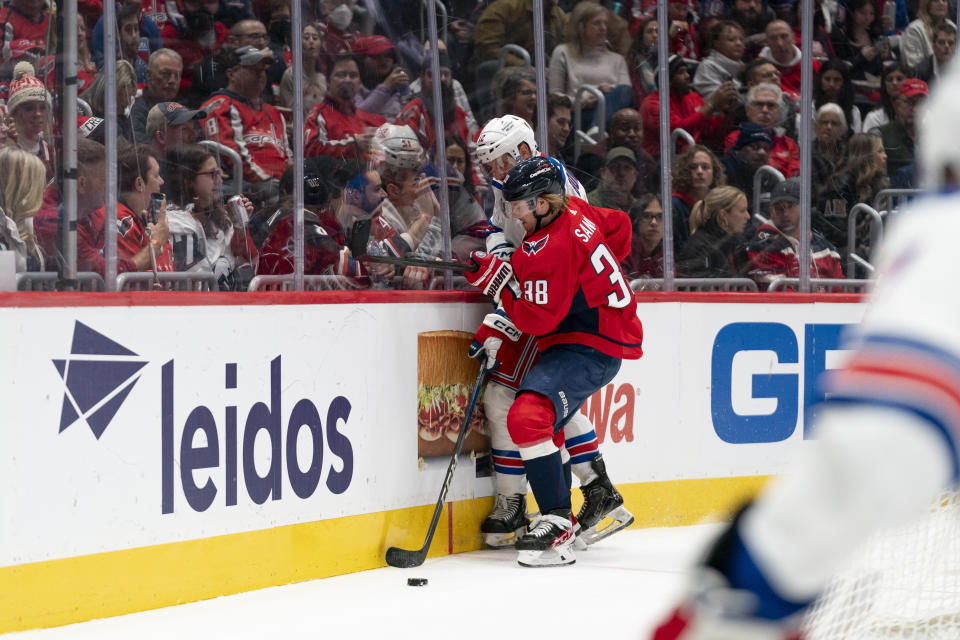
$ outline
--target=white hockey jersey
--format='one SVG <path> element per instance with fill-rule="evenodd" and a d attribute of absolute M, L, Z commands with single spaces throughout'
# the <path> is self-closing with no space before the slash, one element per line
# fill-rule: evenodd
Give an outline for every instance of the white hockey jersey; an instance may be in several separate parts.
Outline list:
<path fill-rule="evenodd" d="M 512 217 L 509 205 L 503 198 L 501 184 L 493 180 L 494 194 L 494 206 L 489 220 L 494 229 L 487 237 L 486 242 L 487 252 L 504 259 L 509 259 L 515 249 L 519 247 L 526 232 L 523 227 L 522 222 Z M 587 194 L 580 182 L 555 158 L 545 156 L 554 164 L 563 170 L 565 178 L 565 190 L 567 195 L 574 196 L 587 200 Z"/>
<path fill-rule="evenodd" d="M 941 489 L 957 479 L 960 418 L 960 298 L 950 284 L 960 277 L 960 263 L 954 255 L 956 238 L 960 231 L 960 192 L 924 198 L 899 215 L 885 239 L 879 261 L 879 276 L 862 322 L 847 339 L 852 352 L 846 363 L 822 377 L 826 398 L 818 410 L 809 456 L 801 458 L 798 467 L 775 483 L 744 517 L 742 527 L 744 542 L 769 583 L 780 594 L 793 601 L 812 600 L 844 559 L 876 529 L 899 524 L 921 515 Z"/>
<path fill-rule="evenodd" d="M 940 431 L 954 461 L 953 478 L 958 478 L 958 440 L 960 433 L 960 300 L 949 285 L 960 276 L 960 265 L 955 254 L 956 239 L 960 233 L 960 192 L 923 198 L 895 220 L 883 246 L 879 264 L 879 276 L 865 316 L 849 347 L 857 349 L 847 366 L 830 374 L 827 380 L 832 402 L 854 402 L 906 411 Z"/>

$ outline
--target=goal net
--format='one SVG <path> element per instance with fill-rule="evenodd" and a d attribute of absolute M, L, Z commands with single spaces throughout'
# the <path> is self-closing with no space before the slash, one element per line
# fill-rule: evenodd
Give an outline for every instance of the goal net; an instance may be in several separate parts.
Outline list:
<path fill-rule="evenodd" d="M 902 527 L 876 533 L 833 579 L 804 622 L 805 640 L 844 640 L 931 639 L 960 640 L 960 493 L 944 493 L 922 520 Z"/>

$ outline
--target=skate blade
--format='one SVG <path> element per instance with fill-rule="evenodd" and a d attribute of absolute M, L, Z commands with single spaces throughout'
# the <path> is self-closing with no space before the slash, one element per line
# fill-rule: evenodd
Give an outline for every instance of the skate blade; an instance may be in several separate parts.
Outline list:
<path fill-rule="evenodd" d="M 598 523 L 589 529 L 585 530 L 580 536 L 588 546 L 593 544 L 631 525 L 634 521 L 634 517 L 631 513 L 621 506 L 605 515 Z"/>
<path fill-rule="evenodd" d="M 572 548 L 568 547 L 544 551 L 538 551 L 522 550 L 518 551 L 518 564 L 523 567 L 534 568 L 565 566 L 574 564 L 576 561 Z"/>
<path fill-rule="evenodd" d="M 526 526 L 510 532 L 502 533 L 486 533 L 484 539 L 487 547 L 493 549 L 512 548 L 520 537 L 526 532 Z"/>

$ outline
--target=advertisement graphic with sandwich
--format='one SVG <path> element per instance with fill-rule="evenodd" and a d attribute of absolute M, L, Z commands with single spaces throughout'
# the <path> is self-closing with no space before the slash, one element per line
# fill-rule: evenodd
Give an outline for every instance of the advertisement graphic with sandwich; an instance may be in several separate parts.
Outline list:
<path fill-rule="evenodd" d="M 478 401 L 469 425 L 463 425 L 464 414 L 478 370 L 479 362 L 467 356 L 467 350 L 473 338 L 472 334 L 461 331 L 446 330 L 418 333 L 418 372 L 417 403 L 418 457 L 449 456 L 452 452 L 461 428 L 470 428 L 463 445 L 462 453 L 490 451 L 490 443 L 486 428 L 482 400 Z"/>

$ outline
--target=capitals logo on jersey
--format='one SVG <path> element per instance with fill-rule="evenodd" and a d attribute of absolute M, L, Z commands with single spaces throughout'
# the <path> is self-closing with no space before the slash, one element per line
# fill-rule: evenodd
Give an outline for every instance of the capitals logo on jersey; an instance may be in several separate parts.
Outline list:
<path fill-rule="evenodd" d="M 522 241 L 522 249 L 525 254 L 529 256 L 535 255 L 545 247 L 549 238 L 549 233 L 540 239 L 533 241 Z"/>

